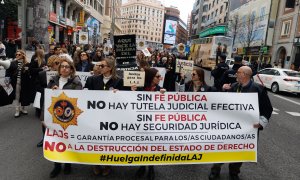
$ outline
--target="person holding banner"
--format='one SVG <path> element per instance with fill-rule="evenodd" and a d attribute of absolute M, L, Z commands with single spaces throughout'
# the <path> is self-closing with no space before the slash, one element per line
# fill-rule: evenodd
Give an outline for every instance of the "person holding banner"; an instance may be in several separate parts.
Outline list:
<path fill-rule="evenodd" d="M 100 75 L 97 75 L 89 77 L 88 78 L 86 82 L 85 87 L 89 90 L 110 90 L 119 89 L 117 90 L 123 89 L 123 83 L 122 79 L 119 78 L 116 73 L 115 60 L 111 58 L 104 58 L 103 60 L 99 62 L 95 65 L 100 71 Z M 104 166 L 101 170 L 101 166 L 93 166 L 93 171 L 95 175 L 99 175 L 100 174 L 103 176 L 108 176 L 111 172 L 112 171 L 111 166 Z"/>
<path fill-rule="evenodd" d="M 6 71 L 6 75 L 5 75 L 10 81 L 13 87 L 13 94 L 15 98 L 15 105 L 16 107 L 15 118 L 20 117 L 20 113 L 24 115 L 26 115 L 29 113 L 25 110 L 25 106 L 28 106 L 33 100 L 32 92 L 33 88 L 31 85 L 31 80 L 29 68 L 29 63 L 27 60 L 25 51 L 21 50 L 17 50 L 16 55 L 16 60 L 12 61 L 9 67 Z"/>
<path fill-rule="evenodd" d="M 147 91 L 159 91 L 162 93 L 166 92 L 167 91 L 159 86 L 160 79 L 161 81 L 161 76 L 158 71 L 158 70 L 154 68 L 149 68 L 151 69 L 145 69 L 145 83 L 144 88 L 140 89 L 139 89 L 135 86 L 132 86 L 131 89 L 133 91 L 140 90 Z M 154 166 L 148 166 L 148 174 L 147 176 L 148 180 L 154 180 L 155 178 L 155 173 Z M 145 174 L 146 169 L 146 166 L 141 166 L 136 173 L 135 177 L 140 178 Z"/>
<path fill-rule="evenodd" d="M 216 88 L 212 86 L 208 86 L 205 81 L 205 73 L 203 69 L 198 68 L 194 68 L 191 74 L 192 79 L 188 82 L 184 84 L 184 77 L 185 79 L 183 72 L 181 75 L 180 86 L 185 86 L 181 88 L 179 88 L 185 92 L 216 92 L 217 90 Z"/>
<path fill-rule="evenodd" d="M 41 94 L 40 104 L 40 108 L 38 110 L 38 107 L 36 113 L 39 119 L 43 122 L 44 120 L 44 112 L 43 114 L 44 108 L 44 89 L 47 88 L 47 71 L 57 71 L 62 58 L 56 55 L 53 55 L 48 58 L 48 60 L 47 65 L 49 69 L 39 72 L 38 76 L 36 78 L 36 83 L 35 81 L 36 86 L 36 90 Z M 42 122 L 42 133 L 43 131 L 42 139 L 37 145 L 37 147 L 42 147 L 43 145 L 43 139 L 45 132 L 45 128 Z"/>
<path fill-rule="evenodd" d="M 85 72 L 89 72 L 93 71 L 93 66 L 95 65 L 93 65 L 89 54 L 88 53 L 83 51 L 83 52 L 80 53 L 80 58 L 79 62 L 76 66 L 76 71 Z"/>
<path fill-rule="evenodd" d="M 58 75 L 53 77 L 52 77 L 47 86 L 47 88 L 49 88 L 53 90 L 62 89 L 68 89 L 81 90 L 82 88 L 82 84 L 80 80 L 76 75 L 75 77 L 76 70 L 73 63 L 65 58 L 62 58 L 60 64 L 58 68 Z M 61 169 L 61 163 L 56 163 L 55 161 L 54 165 L 54 169 L 53 169 L 50 174 L 50 178 L 54 178 L 55 177 L 60 173 Z M 64 174 L 70 174 L 71 172 L 71 164 L 65 163 L 64 170 Z"/>
<path fill-rule="evenodd" d="M 259 120 L 259 124 L 255 124 L 253 128 L 258 128 L 259 130 L 263 130 L 267 125 L 272 114 L 273 108 L 265 88 L 251 80 L 252 75 L 252 71 L 250 67 L 246 66 L 241 66 L 238 70 L 236 74 L 237 78 L 236 77 L 237 82 L 233 84 L 225 84 L 223 85 L 223 89 L 229 92 L 244 93 L 258 93 L 259 113 L 260 115 Z M 242 165 L 242 161 L 237 163 L 229 163 L 229 171 L 230 179 L 233 180 L 238 180 L 240 179 L 238 175 L 240 173 L 240 169 Z M 220 178 L 220 174 L 222 163 L 217 163 L 219 164 L 214 164 L 212 168 L 211 167 L 211 172 L 208 179 L 212 180 L 218 179 Z"/>

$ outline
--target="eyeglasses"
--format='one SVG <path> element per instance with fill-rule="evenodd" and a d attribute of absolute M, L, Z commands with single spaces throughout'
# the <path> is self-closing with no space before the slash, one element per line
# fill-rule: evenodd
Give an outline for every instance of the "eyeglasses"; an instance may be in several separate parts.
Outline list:
<path fill-rule="evenodd" d="M 198 74 L 192 73 L 192 76 L 196 76 Z"/>
<path fill-rule="evenodd" d="M 68 65 L 61 65 L 60 68 L 70 69 L 69 68 L 71 67 Z"/>
<path fill-rule="evenodd" d="M 104 65 L 103 64 L 99 65 L 95 65 L 101 68 L 108 67 L 108 65 Z"/>
<path fill-rule="evenodd" d="M 53 63 L 55 63 L 55 65 L 59 65 L 61 63 L 57 61 Z"/>
<path fill-rule="evenodd" d="M 88 54 L 83 53 L 85 54 L 81 54 L 80 56 L 84 56 Z"/>

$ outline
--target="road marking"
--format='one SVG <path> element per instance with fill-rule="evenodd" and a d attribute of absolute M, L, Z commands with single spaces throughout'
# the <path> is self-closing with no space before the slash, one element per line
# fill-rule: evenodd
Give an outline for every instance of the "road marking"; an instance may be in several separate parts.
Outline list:
<path fill-rule="evenodd" d="M 296 112 L 287 112 L 287 111 L 285 112 L 293 116 L 300 116 L 300 113 Z"/>
<path fill-rule="evenodd" d="M 278 95 L 274 95 L 274 96 L 285 100 L 291 102 L 300 106 L 300 103 L 289 99 Z"/>
<path fill-rule="evenodd" d="M 278 113 L 273 111 L 272 114 L 277 115 Z"/>
<path fill-rule="evenodd" d="M 273 106 L 273 110 L 276 111 L 280 111 L 280 110 L 274 107 Z"/>

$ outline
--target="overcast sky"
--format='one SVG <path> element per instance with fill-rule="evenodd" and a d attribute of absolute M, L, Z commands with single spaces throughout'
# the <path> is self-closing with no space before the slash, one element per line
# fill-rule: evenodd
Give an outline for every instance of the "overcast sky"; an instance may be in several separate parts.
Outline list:
<path fill-rule="evenodd" d="M 177 7 L 180 11 L 180 17 L 186 24 L 187 22 L 188 14 L 190 14 L 193 8 L 193 5 L 195 0 L 160 0 L 165 7 L 170 7 L 171 5 Z M 126 0 L 121 0 L 123 1 L 123 3 L 128 1 Z"/>

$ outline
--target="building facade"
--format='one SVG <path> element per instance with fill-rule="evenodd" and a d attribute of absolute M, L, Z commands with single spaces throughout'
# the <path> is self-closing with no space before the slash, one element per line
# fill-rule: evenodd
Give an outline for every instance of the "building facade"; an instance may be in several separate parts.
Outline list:
<path fill-rule="evenodd" d="M 274 32 L 279 0 L 259 0 L 247 1 L 231 0 L 230 12 L 229 35 L 233 37 L 234 40 L 233 45 L 233 49 L 237 49 L 234 53 L 242 56 L 246 59 L 250 61 L 261 61 L 270 62 L 272 54 L 272 48 Z"/>
<path fill-rule="evenodd" d="M 300 9 L 300 5 L 298 1 L 292 0 L 282 0 L 279 4 L 279 9 L 277 18 L 275 31 L 273 48 L 272 55 L 272 63 L 278 63 L 283 68 L 289 68 L 293 63 L 295 66 L 297 70 L 300 65 L 300 14 L 299 16 Z"/>
<path fill-rule="evenodd" d="M 128 0 L 128 2 L 122 5 L 122 24 L 121 26 L 123 34 L 136 34 L 137 39 L 142 39 L 146 41 L 148 45 L 154 45 L 162 43 L 163 32 L 164 12 L 164 7 L 160 1 L 154 0 Z"/>
<path fill-rule="evenodd" d="M 179 43 L 187 44 L 188 38 L 188 34 L 187 25 L 180 19 L 179 18 L 178 22 L 176 34 L 176 39 L 175 44 L 181 44 Z"/>

